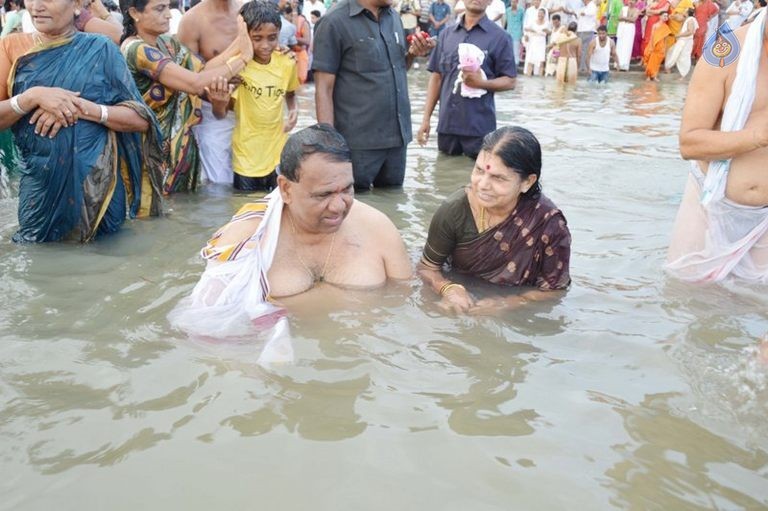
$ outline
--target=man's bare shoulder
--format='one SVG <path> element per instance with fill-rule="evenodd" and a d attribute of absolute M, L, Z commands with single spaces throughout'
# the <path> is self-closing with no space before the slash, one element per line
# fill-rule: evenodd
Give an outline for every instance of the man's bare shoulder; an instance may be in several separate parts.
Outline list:
<path fill-rule="evenodd" d="M 387 215 L 375 208 L 356 199 L 354 205 L 350 213 L 348 220 L 353 223 L 354 228 L 359 231 L 371 233 L 376 236 L 380 236 L 393 233 L 397 233 L 396 227 Z"/>
<path fill-rule="evenodd" d="M 221 234 L 217 241 L 217 245 L 224 246 L 237 244 L 251 237 L 256 231 L 262 220 L 262 216 L 254 216 L 236 221 L 232 221 L 221 228 Z M 244 214 L 242 209 L 237 216 Z"/>

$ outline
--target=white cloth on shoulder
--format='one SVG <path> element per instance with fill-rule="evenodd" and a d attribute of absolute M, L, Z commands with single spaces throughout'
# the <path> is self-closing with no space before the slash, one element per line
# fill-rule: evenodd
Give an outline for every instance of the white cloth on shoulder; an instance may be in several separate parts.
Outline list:
<path fill-rule="evenodd" d="M 722 115 L 720 131 L 727 132 L 739 131 L 743 128 L 751 112 L 757 85 L 757 75 L 763 47 L 763 36 L 766 13 L 764 9 L 749 27 L 740 56 L 734 81 Z M 717 160 L 711 162 L 704 181 L 701 198 L 702 203 L 706 206 L 711 202 L 721 200 L 724 196 L 728 170 L 730 166 L 731 160 Z"/>
<path fill-rule="evenodd" d="M 266 197 L 269 201 L 261 222 L 255 232 L 247 241 L 250 249 L 224 262 L 210 261 L 190 297 L 184 298 L 168 316 L 171 325 L 194 337 L 200 338 L 234 340 L 253 340 L 266 339 L 267 343 L 259 360 L 263 362 L 280 362 L 291 361 L 293 357 L 287 321 L 284 310 L 270 303 L 268 299 L 270 289 L 267 274 L 272 264 L 277 246 L 284 202 L 278 189 Z"/>

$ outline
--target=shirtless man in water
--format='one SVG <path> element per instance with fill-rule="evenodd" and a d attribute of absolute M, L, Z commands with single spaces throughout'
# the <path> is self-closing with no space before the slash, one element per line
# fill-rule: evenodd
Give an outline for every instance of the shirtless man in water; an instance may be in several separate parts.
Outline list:
<path fill-rule="evenodd" d="M 731 54 L 723 58 L 723 47 L 709 43 L 695 69 L 689 86 L 680 129 L 680 150 L 683 158 L 694 161 L 677 218 L 669 249 L 667 269 L 676 277 L 690 281 L 717 281 L 732 275 L 751 281 L 765 283 L 768 279 L 768 194 L 768 175 L 765 171 L 765 163 L 768 159 L 768 88 L 758 84 L 768 83 L 768 57 L 763 49 L 768 39 L 764 30 L 758 47 L 744 47 L 749 28 L 761 29 L 755 23 L 738 28 L 732 35 L 738 38 L 739 46 L 731 45 Z M 755 90 L 754 102 L 743 128 L 732 131 L 721 131 L 720 126 L 725 106 L 734 85 L 739 59 L 754 56 L 759 51 L 759 65 L 754 83 L 747 84 Z M 726 175 L 724 199 L 715 198 L 708 206 L 701 205 L 702 187 L 707 173 L 715 160 L 730 160 L 730 169 Z"/>
<path fill-rule="evenodd" d="M 177 38 L 194 53 L 200 55 L 205 61 L 209 61 L 224 51 L 238 35 L 238 14 L 243 2 L 239 0 L 202 0 L 199 4 L 186 12 L 180 21 Z M 195 133 L 200 152 L 205 179 L 210 182 L 232 184 L 233 174 L 231 159 L 231 138 L 234 127 L 234 113 L 221 120 L 217 120 L 213 115 L 210 103 L 204 100 L 202 109 L 203 119 L 202 123 L 194 128 Z"/>
<path fill-rule="evenodd" d="M 375 209 L 354 199 L 354 181 L 350 151 L 342 136 L 329 125 L 318 124 L 297 132 L 289 138 L 283 151 L 277 183 L 284 201 L 276 251 L 271 268 L 267 272 L 271 297 L 277 299 L 298 295 L 317 287 L 319 292 L 326 284 L 343 288 L 372 288 L 381 286 L 389 279 L 408 279 L 412 273 L 412 267 L 399 233 L 387 216 Z M 254 234 L 262 219 L 257 217 L 228 224 L 215 242 L 218 247 L 236 245 Z"/>

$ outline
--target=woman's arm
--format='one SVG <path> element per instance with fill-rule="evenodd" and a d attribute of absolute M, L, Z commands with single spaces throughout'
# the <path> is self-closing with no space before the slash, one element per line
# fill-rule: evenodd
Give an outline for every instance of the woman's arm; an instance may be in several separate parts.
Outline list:
<path fill-rule="evenodd" d="M 520 294 L 501 297 L 488 298 L 480 300 L 473 307 L 468 310 L 469 313 L 475 315 L 491 315 L 508 310 L 515 309 L 533 302 L 537 302 L 557 300 L 565 295 L 565 291 L 560 290 L 554 291 L 544 291 L 536 289 L 531 289 Z"/>
<path fill-rule="evenodd" d="M 64 126 L 74 124 L 79 116 L 78 93 L 55 87 L 32 87 L 23 93 L 7 99 L 0 101 L 0 129 L 9 128 L 27 114 L 36 110 L 47 111 L 54 120 Z"/>
<path fill-rule="evenodd" d="M 295 92 L 290 91 L 285 94 L 285 99 L 288 110 L 288 118 L 284 126 L 284 131 L 287 133 L 291 131 L 296 125 L 298 117 L 298 107 Z"/>
<path fill-rule="evenodd" d="M 80 98 L 78 101 L 81 114 L 80 119 L 102 124 L 111 130 L 119 132 L 146 132 L 150 126 L 149 122 L 130 107 L 119 105 L 112 106 L 100 105 L 88 100 Z"/>
<path fill-rule="evenodd" d="M 246 67 L 247 62 L 238 56 L 230 59 L 224 65 L 215 67 L 207 66 L 204 70 L 197 73 L 189 70 L 171 61 L 163 67 L 158 77 L 158 81 L 170 89 L 200 96 L 204 95 L 205 87 L 211 84 L 213 80 L 219 77 L 224 77 L 230 80 Z"/>
<path fill-rule="evenodd" d="M 85 24 L 85 32 L 102 34 L 108 36 L 114 43 L 119 45 L 123 31 L 121 26 L 110 21 L 94 17 Z"/>
<path fill-rule="evenodd" d="M 426 285 L 442 297 L 441 303 L 446 308 L 452 310 L 457 313 L 463 313 L 468 312 L 476 304 L 464 286 L 453 282 L 445 278 L 440 268 L 433 265 L 422 258 L 417 268 L 417 272 Z"/>
<path fill-rule="evenodd" d="M 246 23 L 241 16 L 238 16 L 238 34 L 231 44 L 221 53 L 205 63 L 204 69 L 209 69 L 214 67 L 225 66 L 227 61 L 235 57 L 240 56 L 247 64 L 253 57 L 253 45 L 250 39 Z M 181 38 L 177 39 L 181 42 Z"/>

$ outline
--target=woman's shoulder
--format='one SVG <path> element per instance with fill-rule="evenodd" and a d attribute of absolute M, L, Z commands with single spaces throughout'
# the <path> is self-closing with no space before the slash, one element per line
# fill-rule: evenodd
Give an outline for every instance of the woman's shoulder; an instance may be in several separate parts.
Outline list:
<path fill-rule="evenodd" d="M 562 221 L 567 226 L 567 221 L 563 212 L 552 200 L 543 194 L 541 194 L 535 199 L 531 199 L 532 207 L 536 210 L 537 214 L 542 216 L 545 222 L 558 222 Z"/>
<path fill-rule="evenodd" d="M 433 218 L 451 224 L 456 224 L 456 226 L 461 225 L 461 220 L 471 213 L 471 209 L 467 195 L 467 191 L 466 187 L 462 187 L 450 194 L 440 205 L 434 213 Z"/>

